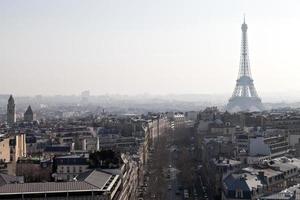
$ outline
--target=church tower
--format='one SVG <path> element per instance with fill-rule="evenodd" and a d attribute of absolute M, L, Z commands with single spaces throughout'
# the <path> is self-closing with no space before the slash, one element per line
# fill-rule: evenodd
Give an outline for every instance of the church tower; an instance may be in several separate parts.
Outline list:
<path fill-rule="evenodd" d="M 27 122 L 32 122 L 34 119 L 34 114 L 30 105 L 29 105 L 27 109 L 24 114 L 24 121 Z"/>
<path fill-rule="evenodd" d="M 7 123 L 10 125 L 14 124 L 16 121 L 16 116 L 15 103 L 14 99 L 12 95 L 10 95 L 7 106 Z"/>

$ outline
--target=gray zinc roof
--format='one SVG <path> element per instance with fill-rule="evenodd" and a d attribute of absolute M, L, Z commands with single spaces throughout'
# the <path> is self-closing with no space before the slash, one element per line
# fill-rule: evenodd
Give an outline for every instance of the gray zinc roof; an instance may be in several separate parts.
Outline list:
<path fill-rule="evenodd" d="M 95 190 L 99 190 L 99 188 L 85 182 L 48 182 L 44 183 L 33 183 L 13 184 L 7 184 L 0 187 L 0 196 L 2 195 L 16 193 L 45 193 L 52 193 L 70 191 L 80 191 Z"/>
<path fill-rule="evenodd" d="M 93 170 L 83 173 L 76 177 L 78 181 L 83 181 L 88 183 L 96 187 L 101 188 L 105 185 L 108 180 L 112 177 L 112 174 L 107 173 L 97 170 Z"/>

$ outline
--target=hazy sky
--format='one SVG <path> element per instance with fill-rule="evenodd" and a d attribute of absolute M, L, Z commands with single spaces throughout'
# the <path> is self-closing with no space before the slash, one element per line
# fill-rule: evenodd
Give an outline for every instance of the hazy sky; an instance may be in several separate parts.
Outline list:
<path fill-rule="evenodd" d="M 242 19 L 245 12 L 248 28 L 251 68 L 255 85 L 260 96 L 272 93 L 288 92 L 297 94 L 300 90 L 300 0 L 94 0 L 34 0 L 0 0 L 0 93 L 13 93 L 18 95 L 53 94 L 78 94 L 82 91 L 88 89 L 94 94 L 114 93 L 131 94 L 146 93 L 159 94 L 176 93 L 180 94 L 185 93 L 231 94 L 238 74 Z"/>

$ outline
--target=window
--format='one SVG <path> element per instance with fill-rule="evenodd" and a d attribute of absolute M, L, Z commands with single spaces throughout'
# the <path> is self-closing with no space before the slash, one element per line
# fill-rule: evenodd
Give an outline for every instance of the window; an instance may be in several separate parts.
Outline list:
<path fill-rule="evenodd" d="M 241 190 L 237 190 L 236 193 L 236 198 L 243 198 L 243 192 Z"/>

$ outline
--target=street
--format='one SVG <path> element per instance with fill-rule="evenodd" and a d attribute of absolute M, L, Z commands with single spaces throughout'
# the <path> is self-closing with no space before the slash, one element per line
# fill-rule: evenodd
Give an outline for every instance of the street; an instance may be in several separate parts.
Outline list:
<path fill-rule="evenodd" d="M 160 138 L 156 145 L 157 150 L 154 150 L 152 157 L 149 181 L 148 194 L 145 199 L 163 199 L 176 200 L 187 199 L 191 200 L 212 199 L 209 190 L 207 177 L 205 177 L 202 168 L 199 140 L 192 129 L 180 129 L 170 133 L 164 138 Z"/>

